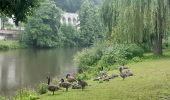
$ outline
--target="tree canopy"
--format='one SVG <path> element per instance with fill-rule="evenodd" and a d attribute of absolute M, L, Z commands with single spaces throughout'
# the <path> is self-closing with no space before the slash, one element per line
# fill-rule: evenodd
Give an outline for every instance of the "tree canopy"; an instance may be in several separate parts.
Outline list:
<path fill-rule="evenodd" d="M 85 0 L 54 0 L 56 3 L 57 7 L 61 8 L 63 11 L 70 12 L 74 13 L 79 10 L 81 6 L 84 1 Z M 103 0 L 90 0 L 96 5 L 101 5 Z"/>
<path fill-rule="evenodd" d="M 37 8 L 40 4 L 40 0 L 0 0 L 0 13 L 1 13 L 8 17 L 13 18 L 14 21 L 17 26 L 18 24 L 18 22 L 21 21 L 23 22 L 26 21 L 27 17 L 28 16 L 32 14 L 35 8 Z"/>
<path fill-rule="evenodd" d="M 22 34 L 23 36 L 22 40 L 27 44 L 31 45 L 35 47 L 42 47 L 40 48 L 49 47 L 55 47 L 59 45 L 60 44 L 58 44 L 60 40 L 59 36 L 60 20 L 61 15 L 61 11 L 60 9 L 56 7 L 55 3 L 52 1 L 45 0 L 47 1 L 45 2 L 43 2 L 40 7 L 33 16 L 31 16 L 28 18 L 28 22 L 25 27 L 25 32 Z"/>
<path fill-rule="evenodd" d="M 153 52 L 157 55 L 161 55 L 162 53 L 162 40 L 169 32 L 170 20 L 170 0 L 105 0 L 104 4 L 102 8 L 102 12 L 101 14 L 105 24 L 109 28 L 109 32 L 108 37 L 114 37 L 113 39 L 118 42 L 132 43 L 136 43 L 140 44 L 146 42 L 152 46 Z"/>
<path fill-rule="evenodd" d="M 82 40 L 82 44 L 83 46 L 87 46 L 91 45 L 96 41 L 99 39 L 103 38 L 104 28 L 103 23 L 101 21 L 99 13 L 99 9 L 95 6 L 93 2 L 89 0 L 85 0 L 81 6 L 79 13 L 80 24 L 80 28 L 81 34 L 80 32 L 80 37 Z"/>

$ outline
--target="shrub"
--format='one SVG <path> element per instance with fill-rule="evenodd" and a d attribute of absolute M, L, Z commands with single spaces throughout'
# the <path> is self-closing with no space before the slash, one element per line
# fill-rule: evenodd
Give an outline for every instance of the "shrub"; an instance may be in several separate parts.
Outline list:
<path fill-rule="evenodd" d="M 92 47 L 84 50 L 80 52 L 76 55 L 74 60 L 79 69 L 80 74 L 81 73 L 86 71 L 91 72 L 100 71 L 104 69 L 107 70 L 105 69 L 109 70 L 110 66 L 112 66 L 116 64 L 119 65 L 126 64 L 128 60 L 129 60 L 133 58 L 135 59 L 132 59 L 136 61 L 140 60 L 138 58 L 143 56 L 144 51 L 143 50 L 143 49 L 135 44 L 113 44 L 107 45 L 109 44 L 104 45 L 102 44 L 101 43 L 102 47 L 100 46 Z M 134 58 L 135 57 L 137 58 Z"/>
<path fill-rule="evenodd" d="M 128 59 L 132 59 L 134 57 L 142 57 L 144 52 L 144 50 L 140 47 L 135 44 L 132 44 L 127 46 L 127 50 L 126 51 L 128 52 L 126 56 Z"/>
<path fill-rule="evenodd" d="M 91 48 L 89 49 L 84 49 L 80 52 L 78 52 L 76 56 L 74 58 L 75 64 L 80 68 L 78 69 L 82 71 L 79 72 L 82 72 L 88 69 L 97 63 L 97 62 L 101 57 L 102 55 L 102 51 L 98 50 L 100 49 L 95 48 Z"/>
<path fill-rule="evenodd" d="M 44 94 L 48 92 L 47 89 L 47 84 L 43 83 L 41 83 L 37 86 L 37 90 L 36 88 L 37 93 L 42 94 Z"/>

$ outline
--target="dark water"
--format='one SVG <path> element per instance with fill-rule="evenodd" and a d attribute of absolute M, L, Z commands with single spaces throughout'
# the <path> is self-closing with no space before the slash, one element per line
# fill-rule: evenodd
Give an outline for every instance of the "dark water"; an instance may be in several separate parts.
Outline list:
<path fill-rule="evenodd" d="M 74 73 L 76 72 L 76 68 L 73 64 L 73 56 L 79 49 L 72 49 L 68 48 L 70 49 L 55 49 L 37 50 L 33 49 L 25 50 L 16 50 L 4 51 L 0 51 L 0 95 L 8 96 L 14 94 L 15 91 L 20 88 L 33 86 L 41 81 L 46 81 L 46 77 L 49 73 L 51 76 L 64 77 L 65 77 L 66 73 Z"/>

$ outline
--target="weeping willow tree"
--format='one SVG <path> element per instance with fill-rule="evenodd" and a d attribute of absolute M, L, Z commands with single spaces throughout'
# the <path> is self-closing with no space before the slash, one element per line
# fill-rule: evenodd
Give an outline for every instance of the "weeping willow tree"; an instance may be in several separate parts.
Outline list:
<path fill-rule="evenodd" d="M 162 39 L 166 37 L 169 33 L 170 27 L 170 0 L 105 0 L 104 4 L 103 5 L 101 14 L 104 22 L 107 27 L 108 27 L 109 31 L 107 35 L 108 39 L 110 37 L 115 41 L 121 43 L 119 42 L 130 43 L 139 43 L 137 44 L 145 43 L 149 45 L 152 49 L 154 54 L 157 55 L 162 55 Z"/>

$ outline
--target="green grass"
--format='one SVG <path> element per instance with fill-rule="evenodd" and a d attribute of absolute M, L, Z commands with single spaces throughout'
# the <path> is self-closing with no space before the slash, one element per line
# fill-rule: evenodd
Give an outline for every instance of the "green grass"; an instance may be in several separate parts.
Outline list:
<path fill-rule="evenodd" d="M 14 40 L 0 40 L 0 50 L 13 49 L 24 48 L 28 47 L 26 45 L 22 44 L 18 41 Z"/>
<path fill-rule="evenodd" d="M 165 56 L 157 58 L 158 57 L 151 57 L 151 55 L 147 55 L 148 58 L 153 58 L 151 59 L 146 59 L 145 58 L 143 62 L 136 63 L 132 63 L 128 65 L 133 71 L 135 75 L 135 76 L 127 78 L 124 81 L 120 78 L 114 79 L 109 82 L 100 83 L 92 81 L 88 81 L 89 85 L 85 90 L 85 91 L 69 89 L 69 92 L 57 91 L 54 96 L 50 91 L 46 94 L 40 96 L 40 100 L 170 100 L 170 53 L 168 52 Z M 109 72 L 110 73 L 119 73 L 117 69 L 113 71 Z"/>

